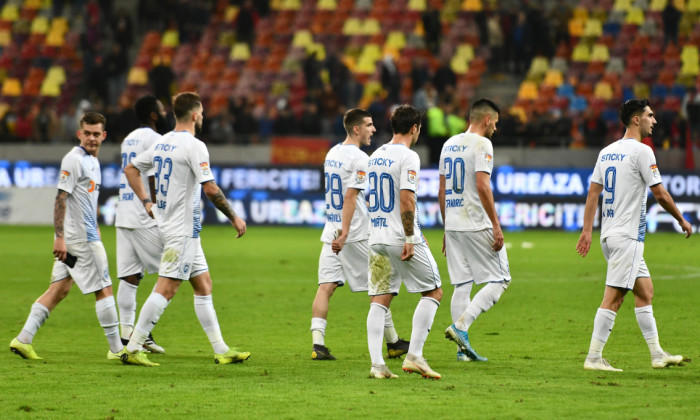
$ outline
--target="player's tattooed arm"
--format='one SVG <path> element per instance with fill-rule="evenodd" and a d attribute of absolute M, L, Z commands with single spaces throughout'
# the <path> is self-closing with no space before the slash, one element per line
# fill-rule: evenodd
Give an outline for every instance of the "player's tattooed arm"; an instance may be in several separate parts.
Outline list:
<path fill-rule="evenodd" d="M 63 238 L 64 234 L 64 222 L 66 210 L 66 200 L 68 195 L 67 191 L 59 190 L 56 197 L 55 201 L 54 216 L 54 222 L 55 234 L 57 238 Z"/>
<path fill-rule="evenodd" d="M 414 211 L 401 211 L 401 217 L 402 223 L 404 230 L 406 236 L 410 236 L 414 235 L 414 221 L 415 215 Z"/>
<path fill-rule="evenodd" d="M 224 214 L 229 220 L 233 222 L 238 216 L 237 215 L 228 202 L 225 196 L 221 190 L 214 181 L 210 181 L 203 184 L 204 189 L 205 193 L 214 206 Z"/>

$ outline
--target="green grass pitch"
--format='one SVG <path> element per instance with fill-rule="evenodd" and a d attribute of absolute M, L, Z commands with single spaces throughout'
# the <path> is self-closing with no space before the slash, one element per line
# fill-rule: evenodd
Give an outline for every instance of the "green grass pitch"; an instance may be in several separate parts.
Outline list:
<path fill-rule="evenodd" d="M 582 260 L 574 251 L 578 233 L 544 232 L 505 232 L 513 282 L 498 304 L 474 323 L 469 334 L 476 349 L 491 360 L 484 363 L 456 363 L 454 344 L 445 339 L 443 331 L 451 323 L 449 305 L 452 292 L 444 257 L 440 255 L 441 230 L 426 231 L 443 279 L 444 296 L 424 351 L 430 365 L 444 377 L 437 382 L 402 373 L 399 360 L 387 360 L 390 368 L 401 377 L 395 380 L 370 380 L 366 334 L 367 296 L 339 288 L 331 301 L 326 341 L 338 361 L 311 361 L 310 308 L 316 289 L 320 229 L 251 227 L 244 238 L 235 240 L 233 228 L 206 226 L 203 232 L 203 244 L 214 282 L 214 302 L 226 343 L 253 353 L 244 364 L 220 366 L 213 363 L 213 352 L 194 314 L 191 288 L 184 284 L 153 331 L 158 343 L 164 346 L 168 354 L 150 356 L 162 366 L 153 368 L 129 367 L 106 359 L 107 344 L 94 312 L 94 296 L 82 296 L 76 286 L 39 331 L 33 343 L 43 361 L 26 361 L 8 351 L 8 343 L 21 330 L 33 301 L 47 288 L 51 267 L 52 228 L 48 227 L 1 227 L 0 264 L 3 268 L 0 314 L 5 351 L 0 358 L 0 418 L 361 418 L 700 418 L 699 306 L 700 296 L 700 237 L 685 239 L 676 234 L 654 234 L 647 237 L 645 257 L 655 283 L 654 309 L 663 348 L 693 360 L 684 366 L 658 370 L 651 369 L 648 351 L 634 318 L 632 295 L 623 305 L 604 354 L 622 373 L 587 372 L 581 369 L 590 338 L 594 314 L 602 298 L 605 270 L 603 255 L 597 242 L 588 257 Z M 391 306 L 399 336 L 409 339 L 413 311 L 419 297 L 403 290 Z M 102 232 L 115 281 L 115 230 L 106 226 Z M 156 277 L 147 275 L 138 291 L 139 311 Z"/>

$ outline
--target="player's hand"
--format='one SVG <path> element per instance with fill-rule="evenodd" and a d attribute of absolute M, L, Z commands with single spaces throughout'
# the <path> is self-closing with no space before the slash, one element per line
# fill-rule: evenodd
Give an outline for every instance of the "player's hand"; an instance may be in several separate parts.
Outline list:
<path fill-rule="evenodd" d="M 429 246 L 429 243 L 426 237 L 421 233 L 421 237 L 424 242 L 425 242 L 426 246 L 430 247 Z"/>
<path fill-rule="evenodd" d="M 492 248 L 494 252 L 497 252 L 501 250 L 503 246 L 504 242 L 504 238 L 502 230 L 500 226 L 497 226 L 493 228 L 494 240 L 492 244 Z"/>
<path fill-rule="evenodd" d="M 688 221 L 684 219 L 682 223 L 680 223 L 680 225 L 683 231 L 686 232 L 686 238 L 690 237 L 692 233 L 692 226 Z"/>
<path fill-rule="evenodd" d="M 239 217 L 235 217 L 234 221 L 232 222 L 232 226 L 235 228 L 238 233 L 236 237 L 237 238 L 239 238 L 245 234 L 247 229 L 246 223 L 243 219 Z"/>
<path fill-rule="evenodd" d="M 405 243 L 403 249 L 401 256 L 401 260 L 404 261 L 409 261 L 414 255 L 414 244 L 410 243 Z"/>
<path fill-rule="evenodd" d="M 578 241 L 576 248 L 577 252 L 583 257 L 587 255 L 590 249 L 591 243 L 591 233 L 582 232 Z"/>
<path fill-rule="evenodd" d="M 336 239 L 334 239 L 331 245 L 332 247 L 332 251 L 336 254 L 338 254 L 342 249 L 347 238 L 347 235 L 340 234 Z"/>
<path fill-rule="evenodd" d="M 67 250 L 64 238 L 62 237 L 56 237 L 54 243 L 53 250 L 53 254 L 58 260 L 63 261 L 66 259 L 67 254 Z"/>
<path fill-rule="evenodd" d="M 442 243 L 442 252 L 443 256 L 446 256 L 446 245 L 445 234 L 443 234 Z"/>
<path fill-rule="evenodd" d="M 145 209 L 149 216 L 153 219 L 154 217 L 153 211 L 152 210 L 153 204 L 152 202 L 148 202 L 144 204 Z"/>

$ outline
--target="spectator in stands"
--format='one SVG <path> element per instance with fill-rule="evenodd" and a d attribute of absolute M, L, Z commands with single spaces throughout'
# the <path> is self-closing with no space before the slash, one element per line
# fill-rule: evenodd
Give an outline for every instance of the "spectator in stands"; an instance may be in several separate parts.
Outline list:
<path fill-rule="evenodd" d="M 210 119 L 209 134 L 209 141 L 213 143 L 222 144 L 230 144 L 234 142 L 234 128 L 232 122 L 233 118 L 228 109 L 224 108 L 219 115 L 217 115 Z"/>
<path fill-rule="evenodd" d="M 502 29 L 500 16 L 498 12 L 494 12 L 489 15 L 487 22 L 488 36 L 488 44 L 490 48 L 490 72 L 501 73 L 504 69 L 504 35 Z"/>
<path fill-rule="evenodd" d="M 258 122 L 253 115 L 253 103 L 246 100 L 244 103 L 243 108 L 235 116 L 235 120 L 233 128 L 236 134 L 236 143 L 245 144 L 257 143 L 257 136 L 259 129 Z"/>
<path fill-rule="evenodd" d="M 113 39 L 117 44 L 121 45 L 124 50 L 128 50 L 133 44 L 133 26 L 131 18 L 125 8 L 120 7 L 115 18 L 111 22 L 112 35 Z"/>
<path fill-rule="evenodd" d="M 678 46 L 679 24 L 682 14 L 676 7 L 673 1 L 668 1 L 667 4 L 662 13 L 663 26 L 664 30 L 664 38 L 666 46 L 670 41 L 671 42 Z"/>
<path fill-rule="evenodd" d="M 449 137 L 449 130 L 447 124 L 447 109 L 450 103 L 444 99 L 439 103 L 427 109 L 426 116 L 426 123 L 427 145 L 429 149 L 429 162 L 431 166 L 439 164 L 440 155 L 442 146 Z"/>
<path fill-rule="evenodd" d="M 53 143 L 56 141 L 57 137 L 56 133 L 58 124 L 58 118 L 55 111 L 45 103 L 41 103 L 32 123 L 33 138 L 40 143 Z"/>
<path fill-rule="evenodd" d="M 251 46 L 254 40 L 255 27 L 259 18 L 258 13 L 253 4 L 253 0 L 245 0 L 240 9 L 235 23 L 236 27 L 236 38 L 237 42 L 244 42 Z"/>
<path fill-rule="evenodd" d="M 449 58 L 443 58 L 440 65 L 437 69 L 433 77 L 433 84 L 436 88 L 439 94 L 443 95 L 447 92 L 454 89 L 456 85 L 456 75 L 452 69 L 451 64 Z"/>
<path fill-rule="evenodd" d="M 175 79 L 175 75 L 172 69 L 171 70 L 169 59 L 165 56 L 157 55 L 153 60 L 153 66 L 148 74 L 148 78 L 153 90 L 154 95 L 165 105 L 171 105 L 171 87 Z"/>
<path fill-rule="evenodd" d="M 297 120 L 288 104 L 284 103 L 279 109 L 279 114 L 274 124 L 273 130 L 275 135 L 285 136 L 289 135 L 298 134 L 299 130 Z"/>
<path fill-rule="evenodd" d="M 411 71 L 410 75 L 412 83 L 412 87 L 414 92 L 424 87 L 425 84 L 430 81 L 430 71 L 428 67 L 428 63 L 424 57 L 417 56 L 412 59 L 411 67 Z"/>
<path fill-rule="evenodd" d="M 421 17 L 424 29 L 425 35 L 424 37 L 427 48 L 433 55 L 437 55 L 439 51 L 442 34 L 442 24 L 440 18 L 440 11 L 433 7 L 432 2 L 428 2 L 428 8 L 422 13 Z"/>
<path fill-rule="evenodd" d="M 302 135 L 315 136 L 321 135 L 322 130 L 321 119 L 318 110 L 317 104 L 312 101 L 307 101 L 304 105 L 304 110 L 301 116 L 299 124 L 300 128 L 300 132 Z"/>
<path fill-rule="evenodd" d="M 107 69 L 104 62 L 102 55 L 97 55 L 95 57 L 93 66 L 88 78 L 87 95 L 88 97 L 93 98 L 93 97 L 103 103 L 107 102 L 109 94 Z"/>
<path fill-rule="evenodd" d="M 572 17 L 572 11 L 570 6 L 564 2 L 558 2 L 552 9 L 549 15 L 549 20 L 553 22 L 554 32 L 554 42 L 556 46 L 563 42 L 568 45 L 570 41 L 568 24 Z"/>
<path fill-rule="evenodd" d="M 522 11 L 517 14 L 517 22 L 514 28 L 513 33 L 512 44 L 514 48 L 515 66 L 515 74 L 522 75 L 527 71 L 532 58 L 533 44 L 534 40 L 533 31 L 527 19 L 527 15 Z"/>
<path fill-rule="evenodd" d="M 116 105 L 120 94 L 125 91 L 126 85 L 126 76 L 129 64 L 126 50 L 120 44 L 115 42 L 112 46 L 112 50 L 105 60 L 105 70 L 108 78 L 107 82 L 108 86 L 108 97 L 107 104 L 110 106 Z"/>
<path fill-rule="evenodd" d="M 380 138 L 383 136 L 388 136 L 390 132 L 389 111 L 390 104 L 387 103 L 387 91 L 381 91 L 380 93 L 375 95 L 372 101 L 367 108 L 367 111 L 371 114 L 375 129 L 375 138 Z"/>
<path fill-rule="evenodd" d="M 386 54 L 381 62 L 381 74 L 380 78 L 383 88 L 387 91 L 388 95 L 387 100 L 392 104 L 397 104 L 401 101 L 399 97 L 401 86 L 401 80 L 400 75 L 393 58 L 390 54 Z"/>
<path fill-rule="evenodd" d="M 606 125 L 599 111 L 592 108 L 589 108 L 584 111 L 582 127 L 586 146 L 590 148 L 600 149 L 605 145 L 607 129 Z"/>
<path fill-rule="evenodd" d="M 438 96 L 437 91 L 432 83 L 428 81 L 421 87 L 415 90 L 414 93 L 412 102 L 413 106 L 424 112 L 437 103 Z"/>
<path fill-rule="evenodd" d="M 320 107 L 319 107 L 321 116 L 322 134 L 327 135 L 331 135 L 333 130 L 332 129 L 333 122 L 335 118 L 339 113 L 339 109 L 341 104 L 339 99 L 330 83 L 325 83 L 318 100 Z"/>
<path fill-rule="evenodd" d="M 18 140 L 22 142 L 26 142 L 32 139 L 32 122 L 31 117 L 27 111 L 22 110 L 17 113 L 15 125 L 14 130 L 15 135 Z"/>
<path fill-rule="evenodd" d="M 304 75 L 307 91 L 309 93 L 320 90 L 323 86 L 321 75 L 322 63 L 317 58 L 316 52 L 314 51 L 305 57 L 302 64 Z"/>
<path fill-rule="evenodd" d="M 700 91 L 695 87 L 688 90 L 682 101 L 681 108 L 681 117 L 687 120 L 690 125 L 691 133 L 692 138 L 700 138 Z"/>

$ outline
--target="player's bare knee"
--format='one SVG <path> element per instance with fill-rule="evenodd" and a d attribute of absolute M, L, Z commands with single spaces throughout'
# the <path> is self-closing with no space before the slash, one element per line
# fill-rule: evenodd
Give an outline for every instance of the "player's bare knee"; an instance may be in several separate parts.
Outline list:
<path fill-rule="evenodd" d="M 120 278 L 120 280 L 124 281 L 130 284 L 138 287 L 143 276 L 141 275 L 135 274 L 137 275 L 132 275 Z"/>
<path fill-rule="evenodd" d="M 424 297 L 429 297 L 434 299 L 439 302 L 441 301 L 443 294 L 443 290 L 439 287 L 431 291 L 422 293 L 423 298 Z"/>

